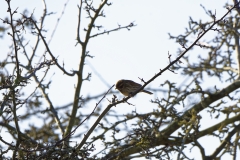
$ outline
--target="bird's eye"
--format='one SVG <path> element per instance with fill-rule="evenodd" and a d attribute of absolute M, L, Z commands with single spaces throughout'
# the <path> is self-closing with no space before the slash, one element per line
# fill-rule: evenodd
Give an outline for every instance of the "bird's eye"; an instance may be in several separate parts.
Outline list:
<path fill-rule="evenodd" d="M 118 87 L 121 88 L 123 88 L 123 83 L 120 83 Z"/>
<path fill-rule="evenodd" d="M 123 83 L 121 82 L 119 83 L 118 83 L 116 87 L 119 88 L 123 88 Z"/>

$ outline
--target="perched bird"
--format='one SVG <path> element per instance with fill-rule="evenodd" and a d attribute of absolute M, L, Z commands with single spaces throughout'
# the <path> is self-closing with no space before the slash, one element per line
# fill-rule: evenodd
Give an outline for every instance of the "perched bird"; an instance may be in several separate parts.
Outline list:
<path fill-rule="evenodd" d="M 141 87 L 142 87 L 142 85 L 130 80 L 119 80 L 116 84 L 116 89 L 117 89 L 125 96 L 131 96 L 132 92 L 133 93 Z M 141 90 L 141 92 L 144 92 L 148 94 L 154 94 L 150 92 L 145 90 Z"/>

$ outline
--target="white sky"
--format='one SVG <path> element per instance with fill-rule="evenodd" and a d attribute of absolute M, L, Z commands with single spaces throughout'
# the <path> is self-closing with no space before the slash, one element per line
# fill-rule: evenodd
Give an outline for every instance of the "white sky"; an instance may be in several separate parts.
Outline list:
<path fill-rule="evenodd" d="M 112 33 L 108 35 L 97 37 L 91 40 L 88 46 L 88 50 L 94 59 L 87 59 L 84 72 L 87 77 L 88 71 L 92 73 L 91 82 L 85 82 L 81 94 L 86 97 L 88 95 L 95 95 L 108 90 L 108 88 L 98 77 L 92 70 L 88 63 L 90 63 L 109 85 L 114 85 L 118 79 L 130 79 L 140 83 L 138 77 L 142 78 L 146 81 L 152 77 L 162 68 L 168 65 L 168 51 L 174 59 L 176 52 L 180 46 L 169 39 L 168 32 L 173 35 L 184 34 L 185 29 L 188 25 L 189 15 L 196 20 L 202 19 L 202 21 L 210 20 L 200 5 L 201 4 L 207 9 L 216 11 L 218 19 L 227 11 L 223 7 L 227 0 L 173 0 L 169 1 L 157 0 L 121 0 L 117 1 L 115 0 L 112 6 L 104 8 L 105 17 L 98 20 L 99 24 L 103 25 L 105 30 L 115 28 L 119 24 L 123 26 L 133 22 L 138 26 L 131 28 L 131 31 L 124 30 Z M 72 1 L 70 0 L 53 39 L 50 45 L 50 49 L 54 55 L 59 57 L 57 61 L 65 63 L 65 68 L 69 71 L 73 69 L 77 71 L 81 50 L 80 46 L 75 47 L 76 42 L 77 20 L 78 12 L 77 7 L 78 1 Z M 52 99 L 55 106 L 66 104 L 73 99 L 74 84 L 76 83 L 76 77 L 68 77 L 59 72 L 55 66 L 51 73 L 55 73 L 55 76 L 50 75 L 52 82 L 49 94 Z M 146 113 L 158 107 L 149 103 L 150 99 L 161 96 L 159 95 L 149 96 L 144 94 L 140 94 L 129 101 L 135 105 L 135 107 L 122 104 L 112 109 L 124 114 L 131 113 L 132 110 L 136 110 L 141 113 Z M 48 30 L 46 36 L 48 40 L 59 16 L 66 0 L 60 0 L 56 1 L 50 0 L 47 2 L 48 12 L 56 12 L 56 14 L 46 18 L 44 28 Z M 30 12 L 34 10 L 35 19 L 39 19 L 42 12 L 42 1 L 38 0 L 12 0 L 12 9 L 18 7 L 18 13 L 21 13 L 26 7 Z M 148 86 L 155 88 L 159 87 L 167 79 L 173 82 L 180 83 L 181 73 L 175 74 L 166 71 L 162 76 L 158 78 Z M 4 39 L 0 39 L 0 60 L 4 59 L 11 41 Z M 0 3 L 0 18 L 5 18 L 7 7 L 6 2 L 2 0 Z M 215 147 L 208 146 L 211 148 L 205 150 L 210 154 Z M 42 45 L 39 49 L 39 55 L 45 51 Z M 89 23 L 88 19 L 82 19 L 85 26 Z M 89 113 L 96 102 L 89 106 Z M 193 50 L 186 54 L 194 54 Z M 102 105 L 107 105 L 106 99 Z M 197 159 L 201 157 L 191 157 Z M 35 38 L 30 41 L 34 42 Z M 208 81 L 209 84 L 214 82 Z M 111 99 L 111 95 L 107 98 Z"/>

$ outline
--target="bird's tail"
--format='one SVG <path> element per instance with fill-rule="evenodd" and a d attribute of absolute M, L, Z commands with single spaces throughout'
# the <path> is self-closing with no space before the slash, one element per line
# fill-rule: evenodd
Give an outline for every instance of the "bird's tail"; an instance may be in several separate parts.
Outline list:
<path fill-rule="evenodd" d="M 151 95 L 152 94 L 154 93 L 144 90 L 141 91 Z"/>

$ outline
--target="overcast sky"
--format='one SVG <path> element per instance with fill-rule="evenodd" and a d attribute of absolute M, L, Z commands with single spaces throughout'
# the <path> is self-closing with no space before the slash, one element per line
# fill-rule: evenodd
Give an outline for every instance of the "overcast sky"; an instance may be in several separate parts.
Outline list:
<path fill-rule="evenodd" d="M 94 58 L 92 59 L 88 58 L 86 63 L 84 72 L 86 77 L 88 72 L 92 73 L 91 82 L 85 82 L 81 94 L 84 96 L 98 94 L 108 90 L 111 85 L 115 84 L 118 79 L 130 79 L 140 83 L 139 77 L 147 81 L 161 69 L 168 65 L 168 51 L 174 59 L 176 52 L 180 45 L 169 39 L 168 33 L 175 35 L 184 34 L 185 29 L 188 25 L 188 21 L 190 16 L 196 20 L 202 19 L 202 21 L 210 20 L 200 5 L 201 4 L 208 10 L 215 10 L 219 19 L 227 10 L 223 7 L 227 1 L 225 0 L 174 0 L 169 1 L 157 0 L 114 0 L 113 5 L 104 9 L 106 18 L 100 18 L 96 23 L 103 25 L 105 30 L 116 28 L 119 24 L 123 26 L 133 22 L 137 25 L 129 31 L 125 29 L 121 31 L 110 33 L 112 34 L 97 37 L 91 40 L 88 46 L 88 50 Z M 77 6 L 79 1 L 72 1 L 70 0 L 67 5 L 63 16 L 50 45 L 51 50 L 61 63 L 64 61 L 65 67 L 68 71 L 78 69 L 81 50 L 80 46 L 75 46 L 76 42 L 76 38 L 78 9 Z M 74 90 L 74 85 L 76 82 L 76 77 L 69 77 L 65 76 L 54 67 L 47 79 L 52 79 L 53 82 L 49 91 L 50 98 L 52 98 L 55 106 L 66 104 L 72 101 Z M 129 106 L 126 104 L 122 104 L 115 108 L 119 113 L 126 114 L 136 109 L 139 113 L 146 113 L 157 108 L 154 104 L 149 104 L 150 100 L 160 96 L 156 94 L 152 95 L 139 94 L 138 96 L 131 99 L 131 103 L 135 103 L 135 106 Z M 47 11 L 56 13 L 46 18 L 44 28 L 49 32 L 45 34 L 47 40 L 49 40 L 51 34 L 67 0 L 61 0 L 55 1 L 47 0 Z M 38 21 L 43 10 L 42 0 L 12 0 L 12 9 L 18 8 L 18 13 L 22 12 L 27 8 L 30 13 L 34 11 L 34 16 Z M 158 78 L 147 87 L 157 88 L 167 79 L 178 84 L 182 83 L 181 73 L 175 74 L 166 71 L 162 76 Z M 0 39 L 0 60 L 6 57 L 9 50 L 8 48 L 10 44 L 9 36 L 5 35 L 5 39 Z M 0 0 L 0 18 L 4 19 L 7 14 L 7 6 L 5 1 Z M 84 18 L 82 21 L 86 28 L 90 20 Z M 45 51 L 42 45 L 38 53 L 40 55 Z M 33 46 L 35 38 L 29 43 Z M 211 147 L 206 152 L 212 153 Z M 105 99 L 103 106 L 108 103 Z M 90 111 L 94 106 L 89 105 Z M 187 53 L 194 54 L 194 50 Z M 28 52 L 32 51 L 29 45 Z M 102 81 L 97 74 L 101 75 Z M 24 63 L 24 58 L 20 60 Z"/>

